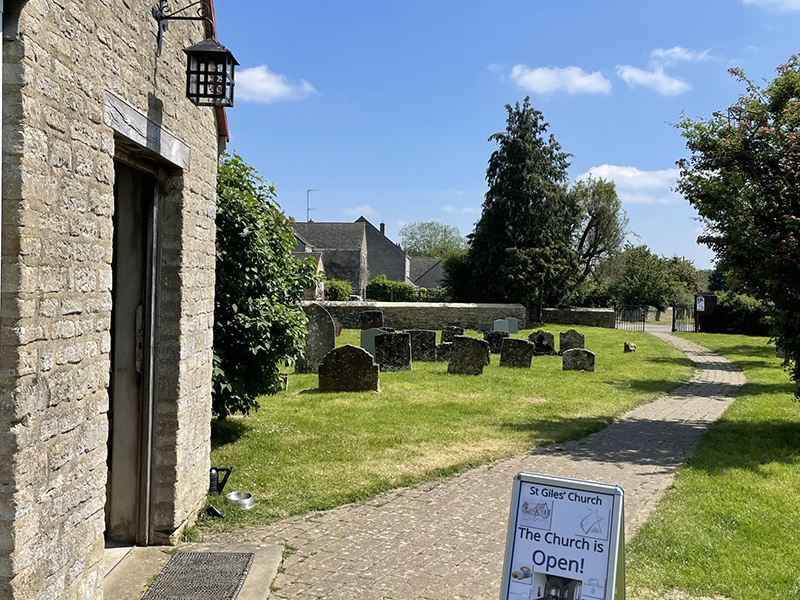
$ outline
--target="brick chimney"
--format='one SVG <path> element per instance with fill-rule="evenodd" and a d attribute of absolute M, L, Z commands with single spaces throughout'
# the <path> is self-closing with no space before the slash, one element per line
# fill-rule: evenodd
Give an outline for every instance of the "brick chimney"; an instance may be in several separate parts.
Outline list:
<path fill-rule="evenodd" d="M 379 225 L 379 229 L 381 234 L 385 236 L 385 223 L 383 222 L 382 221 Z"/>

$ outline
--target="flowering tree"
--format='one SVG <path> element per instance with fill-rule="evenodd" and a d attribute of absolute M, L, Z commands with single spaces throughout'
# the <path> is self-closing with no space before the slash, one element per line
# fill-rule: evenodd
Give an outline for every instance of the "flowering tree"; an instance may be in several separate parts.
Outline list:
<path fill-rule="evenodd" d="M 711 119 L 693 120 L 685 117 L 678 125 L 682 130 L 691 156 L 678 162 L 680 169 L 678 189 L 698 211 L 705 224 L 704 234 L 697 240 L 715 251 L 718 261 L 728 269 L 732 280 L 744 292 L 769 303 L 773 335 L 776 342 L 785 349 L 788 367 L 800 393 L 800 371 L 797 360 L 800 356 L 800 58 L 796 55 L 777 69 L 777 77 L 765 87 L 756 86 L 739 68 L 730 69 L 731 74 L 746 85 L 746 93 L 725 112 L 715 112 Z"/>

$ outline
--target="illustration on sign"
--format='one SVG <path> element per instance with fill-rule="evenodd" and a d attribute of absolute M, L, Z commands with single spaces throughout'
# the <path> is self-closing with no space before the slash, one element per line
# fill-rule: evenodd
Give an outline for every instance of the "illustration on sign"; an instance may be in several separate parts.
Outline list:
<path fill-rule="evenodd" d="M 621 488 L 589 482 L 577 482 L 576 489 L 569 487 L 574 480 L 531 475 L 528 480 L 515 481 L 515 495 L 509 527 L 509 538 L 503 584 L 506 600 L 606 600 L 611 597 L 616 553 L 619 540 L 611 538 L 616 515 L 621 515 Z"/>

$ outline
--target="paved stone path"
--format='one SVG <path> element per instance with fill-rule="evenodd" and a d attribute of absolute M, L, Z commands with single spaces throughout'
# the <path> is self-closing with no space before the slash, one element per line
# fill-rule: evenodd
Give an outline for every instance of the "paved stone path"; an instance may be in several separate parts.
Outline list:
<path fill-rule="evenodd" d="M 663 333 L 652 333 L 684 351 L 698 367 L 693 379 L 672 393 L 624 415 L 606 429 L 581 440 L 538 449 L 529 454 L 470 471 L 448 481 L 388 493 L 365 504 L 344 506 L 325 512 L 284 520 L 266 527 L 220 535 L 215 542 L 281 540 L 298 550 L 284 561 L 284 571 L 276 577 L 272 597 L 277 599 L 380 600 L 498 599 L 512 481 L 519 470 L 620 484 L 625 489 L 626 539 L 632 537 L 671 482 L 675 472 L 709 425 L 723 413 L 744 382 L 744 376 L 732 363 L 694 343 Z"/>

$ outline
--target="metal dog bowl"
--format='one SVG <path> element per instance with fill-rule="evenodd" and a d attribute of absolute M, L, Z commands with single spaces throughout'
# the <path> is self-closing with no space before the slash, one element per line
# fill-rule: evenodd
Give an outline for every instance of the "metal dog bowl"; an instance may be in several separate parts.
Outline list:
<path fill-rule="evenodd" d="M 240 491 L 234 491 L 225 495 L 225 498 L 230 502 L 237 504 L 244 509 L 250 509 L 255 505 L 255 501 L 251 493 Z"/>

